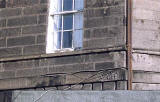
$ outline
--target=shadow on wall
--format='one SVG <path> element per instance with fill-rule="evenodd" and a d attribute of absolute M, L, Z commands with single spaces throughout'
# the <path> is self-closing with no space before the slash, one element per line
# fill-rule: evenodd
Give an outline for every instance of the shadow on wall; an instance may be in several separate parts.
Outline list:
<path fill-rule="evenodd" d="M 12 91 L 7 91 L 3 92 L 4 91 L 0 92 L 0 102 L 12 102 Z"/>
<path fill-rule="evenodd" d="M 6 6 L 6 0 L 0 0 L 0 8 L 5 8 Z"/>

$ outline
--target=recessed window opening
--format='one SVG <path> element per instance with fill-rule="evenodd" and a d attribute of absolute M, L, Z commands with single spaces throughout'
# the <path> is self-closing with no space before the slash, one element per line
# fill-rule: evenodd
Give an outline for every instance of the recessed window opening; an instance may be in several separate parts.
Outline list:
<path fill-rule="evenodd" d="M 50 53 L 58 51 L 71 51 L 82 48 L 82 41 L 83 35 L 82 37 L 83 31 L 83 0 L 50 0 L 50 4 L 49 17 L 48 22 L 49 20 L 48 27 L 47 44 L 47 53 Z"/>

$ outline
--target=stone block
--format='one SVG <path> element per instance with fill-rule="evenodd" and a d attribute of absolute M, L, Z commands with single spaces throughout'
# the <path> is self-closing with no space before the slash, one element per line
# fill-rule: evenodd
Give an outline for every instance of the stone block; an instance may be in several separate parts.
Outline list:
<path fill-rule="evenodd" d="M 19 26 L 28 25 L 37 24 L 37 16 L 26 16 L 22 17 L 19 17 L 8 19 L 7 26 Z"/>
<path fill-rule="evenodd" d="M 95 69 L 98 70 L 112 69 L 114 69 L 114 62 L 98 62 L 100 63 L 95 63 Z"/>
<path fill-rule="evenodd" d="M 84 48 L 82 49 L 90 49 L 103 48 L 113 47 L 116 46 L 115 43 L 116 42 L 114 38 L 104 38 L 100 39 L 96 39 L 88 40 L 83 42 L 83 46 Z"/>
<path fill-rule="evenodd" d="M 36 26 L 32 26 L 26 27 L 22 27 L 22 34 L 34 34 L 41 33 L 45 33 L 47 29 L 47 26 L 45 25 L 38 25 Z"/>
<path fill-rule="evenodd" d="M 6 27 L 6 21 L 8 20 L 4 19 L 1 19 L 0 22 L 0 27 Z"/>
<path fill-rule="evenodd" d="M 29 69 L 17 70 L 16 73 L 16 77 L 29 77 L 33 76 L 44 75 L 48 73 L 48 69 L 46 68 L 36 68 L 34 69 Z"/>
<path fill-rule="evenodd" d="M 79 84 L 80 85 L 71 85 L 71 90 L 82 90 L 83 85 Z"/>
<path fill-rule="evenodd" d="M 123 23 L 124 17 L 125 16 L 120 16 L 116 17 L 118 16 L 114 16 L 112 17 L 100 17 L 92 18 L 88 19 L 90 18 L 84 20 L 85 24 L 84 22 L 84 28 L 88 28 L 99 27 L 109 26 L 113 26 L 118 25 L 116 26 L 120 25 L 118 26 L 123 25 L 124 21 Z"/>
<path fill-rule="evenodd" d="M 3 38 L 1 39 L 0 40 L 0 48 L 5 47 L 6 47 L 6 40 L 7 39 Z"/>
<path fill-rule="evenodd" d="M 103 90 L 115 90 L 116 87 L 115 82 L 104 82 L 103 85 Z"/>
<path fill-rule="evenodd" d="M 7 41 L 7 46 L 9 47 L 14 46 L 18 46 L 31 45 L 35 44 L 35 36 L 24 36 L 26 37 L 22 37 L 8 38 Z"/>
<path fill-rule="evenodd" d="M 85 0 L 85 8 L 96 8 L 100 7 L 113 6 L 121 6 L 119 5 L 124 6 L 125 6 L 125 0 L 110 0 L 112 1 L 108 0 L 107 0 L 105 4 L 104 1 L 105 0 Z"/>
<path fill-rule="evenodd" d="M 18 47 L 14 47 L 16 48 L 4 48 L 0 49 L 0 57 L 8 57 L 11 56 L 9 57 L 13 56 L 12 57 L 16 55 L 17 56 L 23 55 L 22 54 L 22 48 Z"/>
<path fill-rule="evenodd" d="M 8 28 L 0 29 L 0 37 L 11 37 L 20 35 L 21 31 L 21 28 L 19 27 L 15 27 L 17 28 Z"/>
<path fill-rule="evenodd" d="M 94 68 L 93 63 L 88 63 L 90 64 L 84 63 L 86 64 L 76 64 L 62 65 L 52 67 L 52 66 L 49 68 L 49 72 L 52 73 L 71 73 L 85 71 L 94 71 Z"/>
<path fill-rule="evenodd" d="M 61 57 L 57 57 L 54 62 L 56 64 L 54 65 L 58 65 L 69 64 L 80 63 L 84 62 L 84 58 L 83 58 L 80 56 L 65 56 Z M 52 60 L 51 58 L 51 62 L 52 64 Z"/>
<path fill-rule="evenodd" d="M 7 7 L 21 7 L 32 6 L 39 3 L 39 1 L 37 0 L 14 0 L 12 3 L 12 0 L 8 0 L 7 5 Z"/>
<path fill-rule="evenodd" d="M 93 90 L 100 91 L 102 90 L 102 83 L 93 83 Z"/>
<path fill-rule="evenodd" d="M 59 86 L 57 87 L 59 91 L 60 90 L 70 90 L 71 86 L 70 85 L 67 85 L 63 86 Z"/>
<path fill-rule="evenodd" d="M 48 3 L 48 0 L 40 0 L 40 3 Z"/>
<path fill-rule="evenodd" d="M 3 71 L 5 72 L 0 72 L 0 79 L 4 79 L 13 78 L 15 77 L 15 71 Z"/>
<path fill-rule="evenodd" d="M 24 8 L 23 13 L 25 15 L 39 14 L 42 14 L 47 13 L 47 5 L 35 5 L 37 6 L 33 6 Z"/>
<path fill-rule="evenodd" d="M 0 12 L 0 17 L 4 17 L 2 18 L 6 17 L 19 16 L 22 14 L 22 8 L 4 8 L 6 9 L 1 9 Z"/>
<path fill-rule="evenodd" d="M 116 84 L 116 90 L 127 90 L 127 85 L 128 85 L 127 81 L 117 81 Z"/>
<path fill-rule="evenodd" d="M 46 24 L 47 22 L 47 15 L 39 15 L 38 22 L 38 24 Z"/>
<path fill-rule="evenodd" d="M 45 45 L 33 45 L 31 46 L 25 46 L 23 50 L 23 54 L 25 55 L 38 54 L 44 54 L 45 52 Z M 34 43 L 33 42 L 33 44 L 34 44 Z"/>
<path fill-rule="evenodd" d="M 46 35 L 38 35 L 37 38 L 37 42 L 36 43 L 38 44 L 47 42 L 46 41 Z"/>
<path fill-rule="evenodd" d="M 92 90 L 92 84 L 84 84 L 82 90 Z"/>

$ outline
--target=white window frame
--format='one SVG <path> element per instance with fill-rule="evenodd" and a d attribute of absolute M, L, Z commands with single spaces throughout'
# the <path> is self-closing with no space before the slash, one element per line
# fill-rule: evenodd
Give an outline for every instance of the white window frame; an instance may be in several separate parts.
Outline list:
<path fill-rule="evenodd" d="M 47 41 L 47 45 L 46 52 L 48 53 L 63 52 L 70 51 L 74 51 L 73 41 L 73 37 L 74 31 L 78 30 L 82 30 L 83 32 L 83 26 L 82 29 L 76 29 L 74 28 L 75 24 L 73 23 L 75 23 L 74 18 L 76 17 L 74 17 L 76 13 L 82 13 L 83 15 L 83 10 L 75 10 L 75 0 L 73 0 L 72 6 L 72 10 L 70 11 L 64 11 L 63 8 L 63 4 L 64 6 L 63 1 L 65 0 L 62 0 L 62 9 L 61 7 L 62 11 L 60 12 L 55 12 L 57 13 L 53 12 L 55 13 L 51 12 L 53 11 L 49 12 L 49 16 L 48 21 L 52 21 L 47 24 L 49 25 L 48 28 Z M 61 15 L 62 17 L 62 30 L 58 30 L 57 32 L 62 32 L 61 37 L 61 43 L 60 47 L 62 47 L 59 49 L 52 48 L 54 47 L 54 43 L 53 38 L 54 35 L 52 30 L 53 24 L 51 24 L 53 20 L 53 17 L 57 15 Z M 70 48 L 63 48 L 62 49 L 63 43 L 63 35 L 64 31 L 71 31 L 72 33 L 72 47 Z M 63 25 L 63 15 L 64 15 L 67 14 L 73 14 L 73 20 L 72 29 L 68 30 L 64 30 Z M 54 0 L 50 0 L 50 8 L 51 10 L 51 5 L 52 5 L 51 1 L 53 2 Z"/>

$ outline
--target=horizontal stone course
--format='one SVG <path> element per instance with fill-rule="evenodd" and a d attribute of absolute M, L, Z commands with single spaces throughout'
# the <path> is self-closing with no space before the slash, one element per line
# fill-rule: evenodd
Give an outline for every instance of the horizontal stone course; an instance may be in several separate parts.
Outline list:
<path fill-rule="evenodd" d="M 39 3 L 39 0 L 14 0 L 13 2 L 10 0 L 8 0 L 7 7 L 21 7 L 32 6 Z"/>
<path fill-rule="evenodd" d="M 47 13 L 47 5 L 35 5 L 37 6 L 27 7 L 23 9 L 23 14 L 26 15 L 38 14 L 42 14 Z"/>
<path fill-rule="evenodd" d="M 93 9 L 95 8 L 91 9 L 86 9 L 84 12 L 84 17 L 87 18 L 98 17 L 113 16 L 123 15 L 125 12 L 125 7 L 123 6 L 112 6 L 114 7 L 109 7 L 99 8 Z"/>
<path fill-rule="evenodd" d="M 9 57 L 18 56 L 22 55 L 22 48 L 18 47 L 13 47 L 15 48 L 1 48 L 0 51 L 0 58 Z"/>
<path fill-rule="evenodd" d="M 4 8 L 6 9 L 1 9 L 0 12 L 0 17 L 5 18 L 7 18 L 10 17 L 8 18 L 16 16 L 21 16 L 22 14 L 22 8 Z"/>
<path fill-rule="evenodd" d="M 107 0 L 105 3 L 104 0 L 85 0 L 85 8 L 95 8 L 102 7 L 111 6 L 115 6 L 119 5 L 117 6 L 121 5 L 125 6 L 125 0 L 111 0 L 113 1 Z"/>
<path fill-rule="evenodd" d="M 43 35 L 37 35 L 37 42 L 35 43 L 39 44 L 42 43 L 46 43 L 46 37 L 43 33 Z"/>
<path fill-rule="evenodd" d="M 21 34 L 21 28 L 19 27 L 15 27 L 17 28 L 8 28 L 0 29 L 0 37 L 4 37 L 2 38 L 6 37 L 10 37 L 17 36 Z"/>
<path fill-rule="evenodd" d="M 52 73 L 71 73 L 79 71 L 94 71 L 95 70 L 94 67 L 93 63 L 88 63 L 90 64 L 87 63 L 85 64 L 78 64 L 64 65 L 57 66 L 49 67 L 49 72 Z"/>
<path fill-rule="evenodd" d="M 31 46 L 25 46 L 23 49 L 23 55 L 28 55 L 33 54 L 37 55 L 35 54 L 41 54 L 45 53 L 45 45 L 33 45 Z"/>
<path fill-rule="evenodd" d="M 8 47 L 15 46 L 19 46 L 30 45 L 35 44 L 35 37 L 33 36 L 24 36 L 26 37 L 22 37 L 8 38 L 7 41 L 7 45 Z"/>
<path fill-rule="evenodd" d="M 25 17 L 20 17 L 8 19 L 7 26 L 19 26 L 28 25 L 37 24 L 37 16 L 23 16 Z"/>
<path fill-rule="evenodd" d="M 46 25 L 36 25 L 32 26 L 33 25 L 30 26 L 22 27 L 22 34 L 34 34 L 41 33 L 45 33 L 47 29 Z"/>
<path fill-rule="evenodd" d="M 85 19 L 84 22 L 85 22 L 84 27 L 86 28 L 101 27 L 108 26 L 112 26 L 116 25 L 119 26 L 124 24 L 123 19 L 124 21 L 124 17 L 122 16 L 120 16 L 116 17 L 118 16 L 114 16 L 112 17 L 98 17 L 89 19 Z"/>

